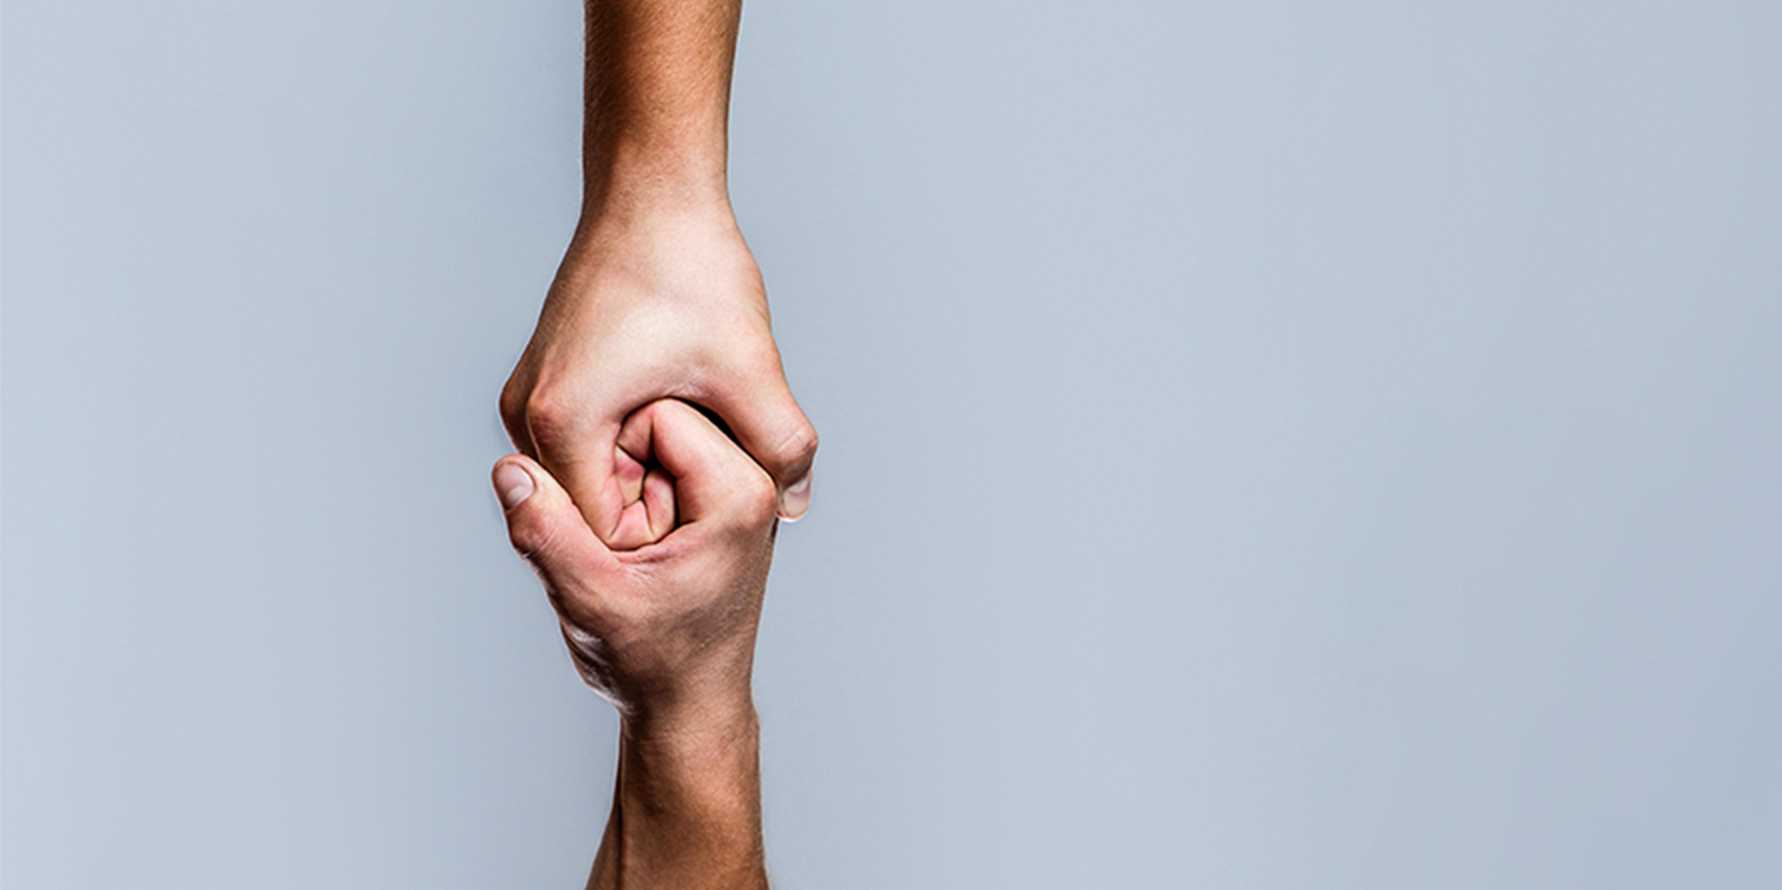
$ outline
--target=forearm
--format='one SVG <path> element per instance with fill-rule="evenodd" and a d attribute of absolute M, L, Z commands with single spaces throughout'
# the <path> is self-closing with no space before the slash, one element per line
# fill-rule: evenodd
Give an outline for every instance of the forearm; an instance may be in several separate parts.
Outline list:
<path fill-rule="evenodd" d="M 729 91 L 741 0 L 587 0 L 584 154 L 585 218 L 679 204 L 704 207 L 728 204 L 725 174 Z"/>
<path fill-rule="evenodd" d="M 780 516 L 796 520 L 808 508 L 817 435 L 790 392 L 773 338 L 762 276 L 731 211 L 726 180 L 727 126 L 730 80 L 741 0 L 588 0 L 583 209 L 532 336 L 501 394 L 501 417 L 517 449 L 560 476 L 595 535 L 611 542 L 627 503 L 615 474 L 614 437 L 629 414 L 652 399 L 675 396 L 714 412 L 775 486 Z"/>
<path fill-rule="evenodd" d="M 767 887 L 761 836 L 758 723 L 751 705 L 670 726 L 627 717 L 624 726 L 613 809 L 589 885 L 592 890 L 647 888 L 724 888 L 728 890 L 760 890 Z"/>

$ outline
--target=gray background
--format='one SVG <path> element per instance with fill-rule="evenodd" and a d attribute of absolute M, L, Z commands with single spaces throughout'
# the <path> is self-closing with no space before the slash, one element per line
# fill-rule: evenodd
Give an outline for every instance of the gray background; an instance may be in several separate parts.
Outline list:
<path fill-rule="evenodd" d="M 792 384 L 824 436 L 814 515 L 783 533 L 759 654 L 770 859 L 783 888 L 1174 887 L 1778 887 L 1782 876 L 1782 6 L 1772 2 L 1211 3 L 747 2 L 734 108 L 733 193 L 767 276 Z M 579 9 L 575 2 L 17 2 L 4 17 L 4 852 L 6 887 L 579 887 L 605 816 L 616 721 L 570 671 L 542 594 L 506 544 L 485 472 L 504 449 L 494 396 L 525 340 L 577 209 Z"/>

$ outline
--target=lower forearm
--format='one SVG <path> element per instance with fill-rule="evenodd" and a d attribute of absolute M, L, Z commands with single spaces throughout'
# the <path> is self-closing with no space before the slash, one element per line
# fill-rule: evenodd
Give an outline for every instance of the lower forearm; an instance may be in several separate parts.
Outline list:
<path fill-rule="evenodd" d="M 743 713 L 687 731 L 627 719 L 624 727 L 613 810 L 589 887 L 593 888 L 731 888 L 753 890 L 767 887 L 761 832 L 758 722 L 751 706 Z"/>
<path fill-rule="evenodd" d="M 633 202 L 706 204 L 726 200 L 727 117 L 732 66 L 740 12 L 740 0 L 587 0 L 584 160 L 587 212 L 597 215 Z"/>

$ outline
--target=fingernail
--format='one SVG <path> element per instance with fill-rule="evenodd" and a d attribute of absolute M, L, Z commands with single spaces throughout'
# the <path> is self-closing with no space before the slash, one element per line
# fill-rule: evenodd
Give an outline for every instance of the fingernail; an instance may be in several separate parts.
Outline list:
<path fill-rule="evenodd" d="M 808 471 L 801 479 L 786 488 L 780 495 L 779 517 L 783 520 L 789 522 L 797 521 L 808 512 L 811 497 L 813 471 Z"/>
<path fill-rule="evenodd" d="M 494 481 L 498 496 L 505 510 L 511 510 L 526 500 L 535 491 L 535 484 L 530 474 L 522 467 L 516 463 L 506 463 L 496 469 Z"/>

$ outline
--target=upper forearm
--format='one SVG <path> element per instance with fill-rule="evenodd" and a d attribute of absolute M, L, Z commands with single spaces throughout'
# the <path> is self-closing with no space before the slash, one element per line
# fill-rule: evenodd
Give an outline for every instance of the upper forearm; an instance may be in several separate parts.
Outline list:
<path fill-rule="evenodd" d="M 726 132 L 730 82 L 741 0 L 587 0 L 587 49 L 584 159 L 587 211 L 594 214 L 625 210 L 641 203 L 706 203 L 727 201 L 725 180 Z"/>

